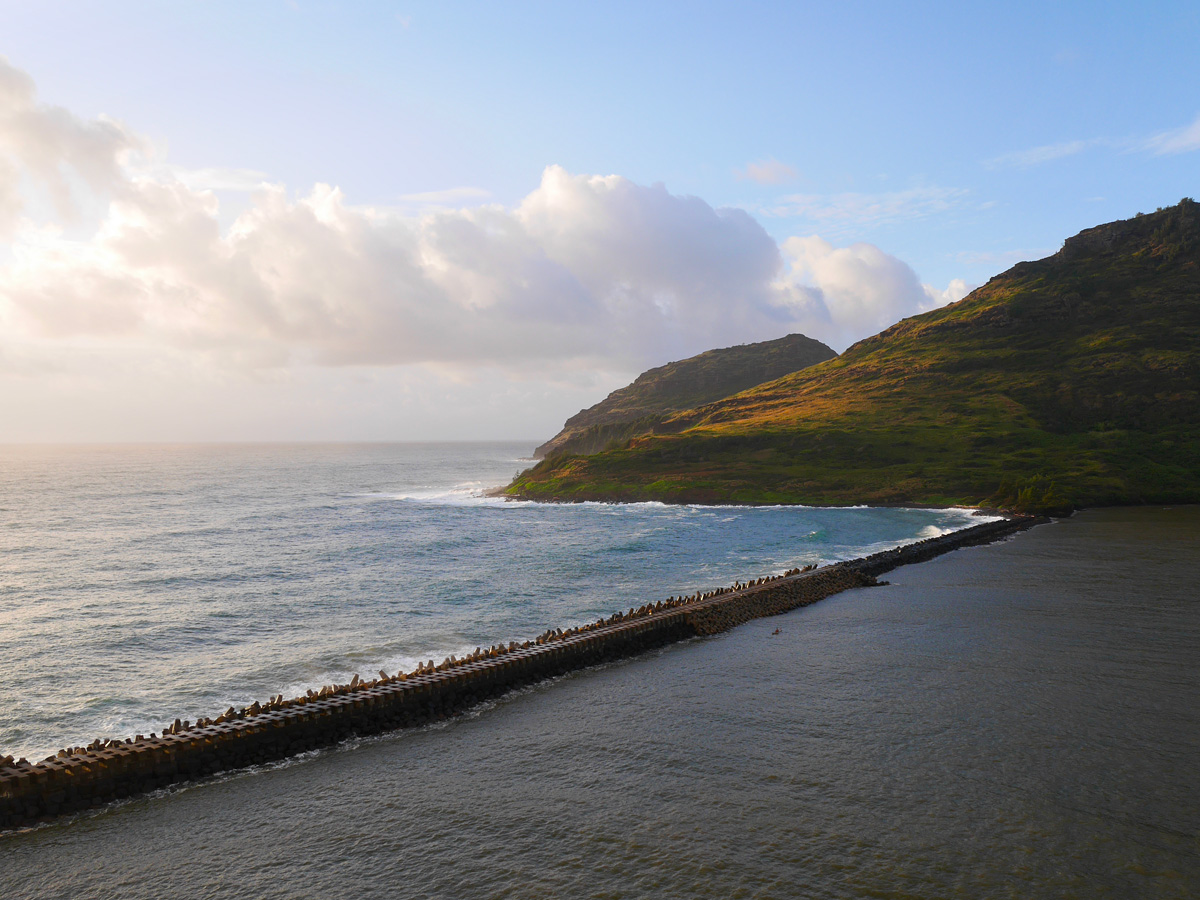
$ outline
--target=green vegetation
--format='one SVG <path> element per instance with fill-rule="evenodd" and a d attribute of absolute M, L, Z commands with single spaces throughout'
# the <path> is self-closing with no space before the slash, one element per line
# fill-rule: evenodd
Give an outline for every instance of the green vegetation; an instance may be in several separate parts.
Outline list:
<path fill-rule="evenodd" d="M 558 435 L 534 451 L 538 458 L 564 454 L 587 454 L 623 444 L 635 436 L 653 431 L 666 414 L 694 408 L 835 357 L 836 353 L 823 343 L 799 334 L 792 334 L 776 340 L 708 351 L 699 355 L 649 370 L 641 375 L 631 384 L 613 392 L 604 400 L 570 418 Z"/>
<path fill-rule="evenodd" d="M 955 304 L 908 319 L 848 349 L 842 356 L 698 408 L 644 419 L 621 444 L 593 455 L 559 454 L 522 473 L 506 491 L 510 496 L 562 500 L 587 499 L 746 503 L 996 505 L 1032 512 L 1062 512 L 1074 506 L 1141 503 L 1200 502 L 1200 205 L 1187 199 L 1172 208 L 1083 231 L 1047 260 L 1019 264 Z"/>

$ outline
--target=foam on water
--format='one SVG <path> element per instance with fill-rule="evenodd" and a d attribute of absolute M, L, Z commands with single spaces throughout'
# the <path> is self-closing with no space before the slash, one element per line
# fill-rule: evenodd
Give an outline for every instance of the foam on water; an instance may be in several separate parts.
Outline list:
<path fill-rule="evenodd" d="M 424 487 L 397 493 L 376 493 L 353 495 L 367 499 L 386 500 L 415 503 L 432 506 L 514 508 L 526 505 L 529 501 L 507 501 L 502 497 L 490 496 L 487 491 L 497 486 L 486 486 L 479 482 L 472 482 L 449 487 Z"/>

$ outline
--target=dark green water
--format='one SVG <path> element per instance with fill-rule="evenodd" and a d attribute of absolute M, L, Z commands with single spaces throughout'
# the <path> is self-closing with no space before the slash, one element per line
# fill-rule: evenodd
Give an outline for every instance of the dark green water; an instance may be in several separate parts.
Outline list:
<path fill-rule="evenodd" d="M 388 897 L 1186 898 L 1200 895 L 1200 590 L 1200 508 L 1092 511 L 990 547 L 966 550 L 890 574 L 891 587 L 847 592 L 804 610 L 538 687 L 448 725 L 363 742 L 265 771 L 240 774 L 0 840 L 0 897 Z"/>

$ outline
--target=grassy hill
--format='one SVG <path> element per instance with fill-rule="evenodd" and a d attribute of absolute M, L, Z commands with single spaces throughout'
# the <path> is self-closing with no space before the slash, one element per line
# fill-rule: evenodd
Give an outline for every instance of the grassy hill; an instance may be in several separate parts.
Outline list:
<path fill-rule="evenodd" d="M 707 405 L 660 418 L 622 446 L 589 456 L 564 454 L 546 460 L 521 475 L 506 489 L 509 496 L 562 500 L 594 499 L 756 503 L 998 505 L 1022 510 L 1061 511 L 1074 506 L 1160 502 L 1200 502 L 1200 205 L 1187 199 L 1174 207 L 1083 231 L 1050 258 L 1016 265 L 957 303 L 908 319 L 848 349 L 842 356 Z"/>
<path fill-rule="evenodd" d="M 834 357 L 836 353 L 824 344 L 800 334 L 792 334 L 776 340 L 708 351 L 693 357 L 648 370 L 629 385 L 613 392 L 604 400 L 568 419 L 560 433 L 536 449 L 534 455 L 540 458 L 563 453 L 584 454 L 597 452 L 651 430 L 666 414 L 697 407 Z"/>

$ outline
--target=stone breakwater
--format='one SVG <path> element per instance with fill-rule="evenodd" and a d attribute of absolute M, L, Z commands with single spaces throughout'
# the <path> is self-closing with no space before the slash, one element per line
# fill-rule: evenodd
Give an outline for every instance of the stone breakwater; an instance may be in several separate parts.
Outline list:
<path fill-rule="evenodd" d="M 270 762 L 360 735 L 368 735 L 440 720 L 520 686 L 692 637 L 719 633 L 755 618 L 786 612 L 850 588 L 876 584 L 877 576 L 901 565 L 922 561 L 960 547 L 993 541 L 1046 520 L 1017 518 L 987 523 L 865 557 L 818 568 L 811 567 L 646 605 L 581 627 L 548 630 L 533 640 L 481 648 L 463 658 L 423 663 L 412 671 L 362 681 L 357 675 L 346 685 L 330 685 L 289 700 L 279 696 L 194 723 L 177 719 L 159 733 L 119 740 L 96 740 L 86 747 L 66 748 L 38 764 L 0 755 L 0 830 L 12 829 L 219 772 Z"/>

